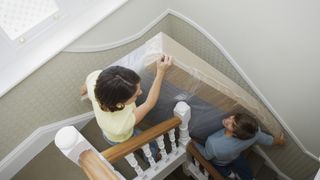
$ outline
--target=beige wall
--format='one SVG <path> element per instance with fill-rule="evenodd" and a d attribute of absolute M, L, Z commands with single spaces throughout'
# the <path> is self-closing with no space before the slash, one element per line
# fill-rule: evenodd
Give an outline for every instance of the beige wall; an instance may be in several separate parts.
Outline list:
<path fill-rule="evenodd" d="M 127 39 L 143 30 L 143 29 L 167 9 L 167 0 L 129 0 L 126 4 L 109 17 L 100 23 L 99 24 L 77 40 L 67 48 L 71 50 L 77 48 L 105 45 L 111 44 Z"/>

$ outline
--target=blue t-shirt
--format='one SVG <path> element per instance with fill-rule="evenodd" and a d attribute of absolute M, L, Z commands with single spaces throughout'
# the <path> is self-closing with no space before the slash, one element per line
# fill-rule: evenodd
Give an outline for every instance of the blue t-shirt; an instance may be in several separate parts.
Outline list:
<path fill-rule="evenodd" d="M 224 128 L 209 136 L 207 140 L 206 139 L 205 147 L 202 145 L 197 143 L 195 144 L 200 153 L 206 158 L 204 159 L 210 160 L 214 163 L 218 165 L 226 165 L 230 163 L 239 156 L 242 151 L 246 149 L 253 144 L 257 142 L 257 143 L 265 145 L 272 145 L 273 141 L 273 137 L 269 135 L 262 132 L 261 133 L 260 127 L 256 135 L 252 138 L 247 140 L 243 140 L 233 137 L 229 137 L 224 134 L 225 130 L 225 128 Z"/>

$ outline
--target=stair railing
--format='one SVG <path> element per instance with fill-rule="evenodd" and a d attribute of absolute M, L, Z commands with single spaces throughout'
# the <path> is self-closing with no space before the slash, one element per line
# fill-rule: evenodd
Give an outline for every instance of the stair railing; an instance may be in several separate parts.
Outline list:
<path fill-rule="evenodd" d="M 188 170 L 192 175 L 195 178 L 200 180 L 205 179 L 205 180 L 209 179 L 209 175 L 210 176 L 215 180 L 224 180 L 224 178 L 198 151 L 193 143 L 194 142 L 190 142 L 187 147 L 187 151 L 190 153 L 191 157 L 192 158 L 188 160 L 185 165 Z"/>
<path fill-rule="evenodd" d="M 178 102 L 174 109 L 174 117 L 161 123 L 122 143 L 113 146 L 100 153 L 98 153 L 94 147 L 72 126 L 62 128 L 57 134 L 55 140 L 56 144 L 65 155 L 84 170 L 90 179 L 91 178 L 110 175 L 109 179 L 116 177 L 120 179 L 125 179 L 120 173 L 113 168 L 111 164 L 124 157 L 133 168 L 137 174 L 136 179 L 162 179 L 168 175 L 180 165 L 186 161 L 186 146 L 190 140 L 188 129 L 188 123 L 191 117 L 191 108 L 184 102 Z M 142 169 L 139 165 L 132 152 L 140 148 L 141 148 L 148 160 L 150 167 L 144 171 Z M 148 143 L 156 139 L 161 155 L 161 159 L 157 163 L 153 158 Z M 171 144 L 172 151 L 169 153 L 166 152 L 164 140 L 164 133 L 168 133 Z M 175 130 L 179 125 L 179 146 L 176 145 Z M 90 164 L 98 160 L 99 164 L 97 169 L 93 168 Z M 110 170 L 106 171 L 106 168 L 102 166 L 107 166 Z M 100 171 L 101 169 L 102 173 L 96 171 Z"/>
<path fill-rule="evenodd" d="M 67 126 L 60 129 L 57 133 L 55 137 L 55 143 L 56 145 L 64 155 L 76 164 L 82 168 L 90 180 L 99 179 L 107 179 L 105 178 L 112 180 L 116 180 L 120 179 L 122 180 L 126 179 L 119 173 L 113 167 L 81 134 L 74 126 Z"/>
<path fill-rule="evenodd" d="M 83 170 L 90 180 L 104 179 L 113 180 L 120 180 L 120 179 L 111 169 L 107 167 L 101 159 L 91 150 L 84 150 L 80 155 L 79 160 L 79 164 L 80 166 Z"/>

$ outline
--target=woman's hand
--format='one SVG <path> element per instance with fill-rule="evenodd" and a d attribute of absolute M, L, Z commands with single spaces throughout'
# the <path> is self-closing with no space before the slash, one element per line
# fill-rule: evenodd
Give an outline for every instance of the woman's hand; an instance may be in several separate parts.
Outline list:
<path fill-rule="evenodd" d="M 87 92 L 87 88 L 86 84 L 83 84 L 80 88 L 80 96 L 82 96 L 86 94 Z"/>
<path fill-rule="evenodd" d="M 165 55 L 165 54 L 161 56 L 157 61 L 157 74 L 162 75 L 164 75 L 167 70 L 172 66 L 173 62 L 173 57 L 171 56 Z"/>

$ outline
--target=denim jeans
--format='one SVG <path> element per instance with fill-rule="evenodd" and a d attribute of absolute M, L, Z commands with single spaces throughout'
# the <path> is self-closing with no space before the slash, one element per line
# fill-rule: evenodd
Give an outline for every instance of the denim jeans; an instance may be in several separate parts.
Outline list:
<path fill-rule="evenodd" d="M 222 176 L 227 177 L 231 174 L 231 171 L 238 174 L 238 175 L 241 179 L 242 180 L 252 180 L 253 178 L 252 172 L 250 168 L 246 159 L 245 159 L 240 155 L 239 157 L 234 160 L 230 163 L 226 165 L 217 165 L 213 163 L 215 162 L 210 161 L 210 162 L 219 172 Z"/>

